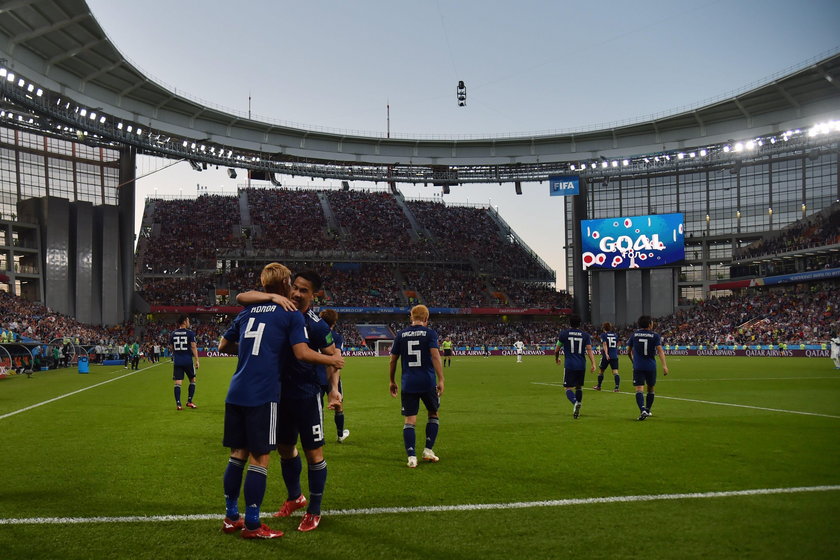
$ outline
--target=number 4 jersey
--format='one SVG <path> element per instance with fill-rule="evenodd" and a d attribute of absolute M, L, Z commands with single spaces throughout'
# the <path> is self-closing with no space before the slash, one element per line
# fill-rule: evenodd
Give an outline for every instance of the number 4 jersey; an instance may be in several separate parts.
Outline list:
<path fill-rule="evenodd" d="M 401 385 L 403 393 L 421 393 L 436 389 L 436 377 L 430 350 L 432 348 L 439 348 L 437 332 L 429 328 L 421 325 L 413 325 L 398 332 L 390 353 L 401 357 Z"/>
<path fill-rule="evenodd" d="M 228 340 L 238 342 L 238 356 L 237 369 L 232 378 L 226 399 L 227 403 L 243 406 L 257 406 L 269 402 L 278 402 L 280 397 L 281 384 L 281 372 L 290 366 L 289 362 L 294 359 L 291 349 L 293 345 L 308 342 L 303 315 L 297 311 L 289 312 L 274 304 L 251 305 L 239 313 L 223 336 Z"/>

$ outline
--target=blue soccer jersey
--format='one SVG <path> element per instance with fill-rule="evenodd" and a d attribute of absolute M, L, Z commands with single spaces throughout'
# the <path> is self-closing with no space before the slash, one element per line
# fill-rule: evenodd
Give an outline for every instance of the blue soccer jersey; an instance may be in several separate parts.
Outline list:
<path fill-rule="evenodd" d="M 193 358 L 191 344 L 196 342 L 195 334 L 192 330 L 184 328 L 178 328 L 170 334 L 170 344 L 173 349 L 173 361 L 175 366 L 191 366 Z"/>
<path fill-rule="evenodd" d="M 601 342 L 606 343 L 607 349 L 607 353 L 605 356 L 609 359 L 618 359 L 618 337 L 616 333 L 612 332 L 605 332 L 600 335 Z M 603 344 L 601 345 L 601 354 L 604 355 Z"/>
<path fill-rule="evenodd" d="M 659 334 L 648 330 L 641 329 L 634 332 L 628 341 L 628 345 L 632 350 L 633 356 L 633 367 L 635 371 L 656 371 L 656 363 L 657 347 L 661 345 L 661 339 Z"/>
<path fill-rule="evenodd" d="M 281 371 L 288 367 L 288 362 L 295 358 L 291 355 L 291 347 L 296 344 L 308 342 L 303 316 L 299 313 L 286 311 L 276 304 L 258 304 L 249 306 L 239 313 L 223 336 L 228 340 L 238 342 L 238 357 L 237 368 L 232 378 L 225 402 L 234 405 L 253 407 L 270 402 L 278 402 L 280 397 L 281 384 Z"/>
<path fill-rule="evenodd" d="M 401 357 L 401 384 L 403 393 L 422 393 L 436 389 L 436 375 L 431 353 L 431 348 L 439 348 L 437 332 L 429 328 L 421 325 L 413 325 L 398 332 L 390 353 Z"/>
<path fill-rule="evenodd" d="M 339 350 L 343 351 L 344 347 L 344 340 L 343 336 L 339 333 L 334 330 L 332 332 L 333 340 L 335 347 Z"/>
<path fill-rule="evenodd" d="M 283 370 L 281 394 L 283 398 L 300 399 L 320 395 L 322 386 L 328 385 L 325 366 L 308 363 L 293 359 L 287 368 Z M 311 349 L 318 351 L 333 345 L 333 336 L 329 325 L 311 309 L 302 315 L 305 322 L 308 338 L 308 344 Z"/>
<path fill-rule="evenodd" d="M 568 329 L 560 332 L 558 338 L 558 344 L 562 344 L 565 360 L 564 369 L 570 371 L 576 371 L 585 370 L 586 356 L 586 347 L 591 345 L 591 336 L 586 332 L 579 329 Z"/>

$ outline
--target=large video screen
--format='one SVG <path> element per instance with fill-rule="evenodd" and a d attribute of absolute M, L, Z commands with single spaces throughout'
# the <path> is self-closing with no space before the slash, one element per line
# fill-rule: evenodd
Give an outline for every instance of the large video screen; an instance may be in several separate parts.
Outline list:
<path fill-rule="evenodd" d="M 613 270 L 656 267 L 676 263 L 685 259 L 684 236 L 684 216 L 681 212 L 676 214 L 649 215 L 590 220 L 581 220 L 581 245 L 583 269 L 597 268 Z"/>

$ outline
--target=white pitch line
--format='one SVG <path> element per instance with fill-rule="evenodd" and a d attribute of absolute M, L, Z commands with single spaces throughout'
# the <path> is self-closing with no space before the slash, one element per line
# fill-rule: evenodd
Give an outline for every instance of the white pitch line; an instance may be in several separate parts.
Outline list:
<path fill-rule="evenodd" d="M 33 409 L 68 397 L 121 379 L 160 365 L 160 363 L 157 363 L 138 370 L 135 370 L 120 376 L 75 391 L 38 403 L 29 406 L 0 416 L 0 420 L 13 416 L 20 413 L 28 411 Z"/>
<path fill-rule="evenodd" d="M 827 418 L 840 419 L 840 416 L 819 413 L 764 407 L 712 401 L 684 398 L 656 394 L 656 399 L 662 399 L 675 400 L 705 404 L 734 407 L 783 413 L 821 417 Z M 556 383 L 532 382 L 532 384 L 543 385 L 558 387 L 562 387 L 562 383 Z M 618 394 L 632 395 L 632 393 L 622 391 Z M 590 387 L 585 389 L 592 390 Z"/>
<path fill-rule="evenodd" d="M 822 492 L 840 491 L 840 485 L 825 485 L 819 486 L 741 490 L 737 491 L 685 493 L 650 495 L 636 495 L 505 503 L 448 505 L 438 506 L 392 507 L 349 509 L 343 510 L 327 510 L 322 513 L 326 516 L 348 516 L 414 513 L 478 511 L 548 507 L 563 507 L 596 504 L 631 503 L 671 500 L 723 498 L 733 497 Z M 70 517 L 60 518 L 52 517 L 0 519 L 0 525 L 19 525 L 106 523 L 148 523 L 182 521 L 221 520 L 223 512 L 211 514 L 140 516 L 108 517 Z M 269 517 L 267 513 L 262 517 Z"/>

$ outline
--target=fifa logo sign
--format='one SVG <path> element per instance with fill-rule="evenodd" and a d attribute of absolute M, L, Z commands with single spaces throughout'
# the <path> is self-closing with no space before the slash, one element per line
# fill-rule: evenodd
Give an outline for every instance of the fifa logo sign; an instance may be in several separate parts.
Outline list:
<path fill-rule="evenodd" d="M 549 177 L 549 187 L 551 196 L 563 196 L 579 194 L 579 177 L 575 175 L 576 176 L 555 176 Z"/>

